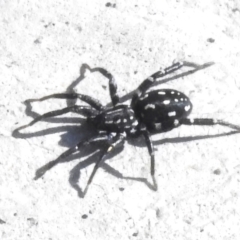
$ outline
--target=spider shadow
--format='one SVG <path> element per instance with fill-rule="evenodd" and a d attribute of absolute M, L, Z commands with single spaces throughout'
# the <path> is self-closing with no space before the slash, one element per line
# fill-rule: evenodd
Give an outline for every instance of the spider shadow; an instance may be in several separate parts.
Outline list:
<path fill-rule="evenodd" d="M 69 183 L 74 190 L 76 190 L 77 193 L 80 198 L 84 198 L 84 192 L 80 186 L 79 187 L 79 183 L 81 176 L 81 170 L 86 168 L 92 164 L 94 164 L 101 154 L 101 150 L 100 149 L 104 146 L 98 146 L 98 148 L 97 149 L 92 146 L 87 146 L 86 148 L 76 154 L 70 156 L 64 159 L 60 159 L 58 158 L 54 160 L 49 162 L 38 169 L 37 170 L 35 175 L 34 180 L 38 180 L 38 179 L 43 177 L 46 173 L 48 171 L 54 167 L 59 164 L 65 163 L 86 157 L 88 158 L 84 160 L 79 162 L 76 166 L 74 166 L 70 172 L 69 177 Z M 138 181 L 146 184 L 150 189 L 154 190 L 154 186 L 150 183 L 144 178 L 124 177 L 123 174 L 118 171 L 105 162 L 107 160 L 119 154 L 123 149 L 123 147 L 117 149 L 113 152 L 109 154 L 109 155 L 104 162 L 100 167 L 110 174 L 118 178 Z M 89 158 L 88 156 L 92 153 L 93 153 Z"/>
<path fill-rule="evenodd" d="M 158 85 L 162 84 L 181 78 L 191 75 L 198 71 L 202 70 L 209 67 L 213 65 L 213 63 L 205 63 L 207 64 L 200 65 L 196 67 L 195 65 L 195 69 L 186 71 L 182 73 L 177 74 L 171 77 L 167 77 L 162 79 L 163 80 L 158 81 L 152 85 L 153 87 Z M 75 92 L 74 88 L 85 78 L 86 69 L 92 73 L 97 72 L 102 68 L 97 67 L 95 68 L 91 68 L 88 64 L 84 63 L 80 68 L 80 76 L 75 80 L 67 87 L 66 92 L 72 93 L 76 93 Z M 119 99 L 121 103 L 122 103 L 131 99 L 135 91 L 136 90 L 132 90 L 132 91 L 124 95 Z M 69 101 L 67 99 L 67 105 L 70 106 L 74 103 L 74 104 L 77 102 Z M 113 104 L 109 103 L 105 106 L 109 107 Z"/>
<path fill-rule="evenodd" d="M 26 134 L 20 133 L 17 129 L 13 131 L 12 136 L 16 138 L 28 138 L 46 135 L 66 131 L 76 130 L 76 127 L 70 125 L 66 126 L 57 127 L 46 130 L 41 131 L 31 134 Z M 88 69 L 91 73 L 98 72 L 100 68 L 92 68 L 87 64 L 85 63 L 80 66 L 80 73 L 79 77 L 74 80 L 66 89 L 66 93 L 73 93 L 75 92 L 74 88 L 85 78 L 85 74 Z M 67 123 L 72 124 L 81 124 L 85 123 L 85 118 L 77 116 L 79 117 L 62 117 L 42 119 L 41 121 L 44 122 L 62 124 L 62 123 L 67 124 Z M 210 64 L 204 64 L 199 66 L 193 70 L 190 70 L 176 75 L 172 77 L 166 78 L 160 81 L 157 81 L 153 86 L 159 85 L 171 81 L 190 75 L 198 71 L 206 68 L 212 65 Z M 41 115 L 34 111 L 33 112 L 32 105 L 28 100 L 24 101 L 25 107 L 25 114 L 30 117 L 35 118 Z M 131 99 L 134 92 L 134 90 L 129 93 L 119 98 L 121 103 L 122 103 Z M 75 104 L 77 100 L 67 100 L 67 107 L 71 106 Z M 110 102 L 107 106 L 111 106 Z M 76 131 L 71 131 L 74 132 Z"/>
<path fill-rule="evenodd" d="M 61 139 L 58 145 L 69 147 L 76 145 L 80 141 L 96 134 L 93 127 L 86 123 L 85 119 L 80 117 L 75 118 L 59 117 L 57 118 L 51 118 L 45 119 L 42 121 L 60 124 L 63 123 L 78 124 L 78 126 L 67 125 L 58 127 L 51 128 L 33 133 L 21 133 L 16 130 L 13 132 L 12 136 L 16 138 L 29 138 L 64 132 L 61 136 Z M 84 197 L 83 192 L 78 183 L 81 177 L 81 170 L 96 162 L 96 160 L 101 152 L 99 147 L 97 152 L 89 156 L 93 152 L 93 148 L 84 149 L 78 153 L 61 160 L 58 158 L 37 169 L 35 178 L 36 180 L 43 176 L 46 172 L 58 164 L 68 162 L 85 157 L 88 158 L 80 162 L 70 171 L 69 182 L 72 187 L 76 190 L 80 198 Z M 223 134 L 195 136 L 175 138 L 167 138 L 155 141 L 154 144 L 159 145 L 166 143 L 178 143 L 199 140 L 226 136 L 238 133 L 240 131 L 231 131 L 231 132 Z M 136 178 L 124 176 L 120 172 L 113 168 L 105 162 L 100 166 L 109 173 L 118 178 L 125 179 L 135 180 L 143 183 L 153 190 L 154 189 L 152 184 L 148 182 L 146 178 Z M 93 72 L 97 72 L 99 68 L 90 68 L 87 64 L 83 64 L 80 68 L 80 76 L 67 87 L 66 92 L 75 92 L 74 89 L 85 77 L 86 70 Z M 179 74 L 172 77 L 166 78 L 154 84 L 154 86 L 174 80 L 194 73 L 209 66 L 207 65 L 202 65 L 202 67 Z M 26 115 L 35 118 L 40 115 L 33 111 L 30 102 L 25 102 L 26 109 L 25 111 Z M 120 98 L 120 103 L 131 99 L 134 92 L 134 90 Z M 128 140 L 130 144 L 143 147 L 145 145 L 143 140 L 138 141 Z M 109 154 L 108 158 L 106 160 L 115 156 L 123 149 L 121 148 Z M 74 105 L 76 103 L 71 100 L 66 102 L 68 106 Z M 110 106 L 111 104 L 106 105 Z"/>
<path fill-rule="evenodd" d="M 84 193 L 78 183 L 81 177 L 81 170 L 96 162 L 96 159 L 100 157 L 100 152 L 98 152 L 93 155 L 87 159 L 78 163 L 70 172 L 69 178 L 69 182 L 73 189 L 77 191 L 79 197 L 82 198 L 84 197 Z M 127 177 L 125 176 L 117 170 L 115 169 L 105 162 L 107 160 L 114 157 L 120 153 L 123 149 L 124 148 L 119 148 L 121 149 L 117 149 L 107 157 L 100 167 L 113 176 L 120 179 L 131 180 L 138 181 L 143 183 L 147 185 L 150 189 L 155 190 L 153 185 L 151 183 L 150 184 L 146 178 L 136 177 Z"/>
<path fill-rule="evenodd" d="M 59 164 L 65 163 L 76 160 L 86 157 L 86 159 L 78 163 L 74 166 L 70 172 L 69 177 L 69 183 L 71 186 L 77 193 L 80 198 L 84 198 L 84 192 L 79 184 L 81 177 L 81 170 L 86 168 L 95 163 L 99 156 L 100 158 L 102 145 L 96 145 L 92 146 L 88 146 L 81 151 L 64 159 L 56 159 L 47 163 L 36 171 L 35 180 L 41 178 L 48 171 L 52 168 Z M 153 185 L 145 178 L 139 177 L 133 177 L 125 176 L 117 170 L 112 167 L 106 163 L 107 160 L 116 156 L 123 150 L 123 146 L 122 148 L 117 149 L 111 153 L 109 155 L 100 167 L 113 176 L 120 179 L 137 181 L 145 184 L 150 190 L 155 190 Z M 200 135 L 202 136 L 187 137 L 165 138 L 160 140 L 154 141 L 154 145 L 160 145 L 168 143 L 180 143 L 201 140 L 212 138 L 222 137 L 237 134 L 239 134 L 239 131 L 232 131 L 227 133 L 208 136 Z M 142 147 L 145 145 L 143 140 L 140 142 Z M 135 145 L 130 139 L 129 143 Z"/>
<path fill-rule="evenodd" d="M 76 145 L 81 141 L 88 138 L 95 136 L 97 132 L 91 124 L 84 122 L 80 125 L 69 125 L 54 127 L 38 131 L 27 133 L 22 133 L 17 130 L 12 131 L 12 136 L 15 138 L 22 138 L 24 139 L 38 137 L 60 133 L 61 133 L 59 143 L 58 141 L 59 146 L 61 146 L 69 148 Z"/>

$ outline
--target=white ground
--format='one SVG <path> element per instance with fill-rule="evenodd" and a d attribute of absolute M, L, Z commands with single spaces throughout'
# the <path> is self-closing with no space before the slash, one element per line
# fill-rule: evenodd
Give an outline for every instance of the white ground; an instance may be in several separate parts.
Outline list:
<path fill-rule="evenodd" d="M 150 182 L 149 171 L 149 157 L 143 139 L 132 140 L 125 144 L 125 150 L 107 161 L 99 170 L 85 199 L 79 197 L 76 186 L 84 187 L 96 157 L 83 156 L 87 161 L 75 157 L 73 161 L 61 164 L 48 171 L 41 180 L 33 181 L 35 171 L 49 162 L 86 135 L 89 129 L 71 127 L 70 116 L 77 118 L 75 114 L 62 115 L 58 121 L 41 122 L 22 132 L 27 133 L 20 138 L 13 137 L 12 132 L 15 128 L 30 121 L 35 113 L 25 112 L 24 100 L 57 92 L 63 92 L 70 88 L 72 83 L 79 78 L 80 65 L 86 63 L 93 67 L 103 66 L 115 75 L 119 93 L 122 97 L 136 88 L 142 80 L 162 67 L 169 66 L 175 58 L 202 64 L 214 60 L 215 65 L 195 73 L 157 87 L 178 88 L 190 97 L 194 105 L 193 116 L 218 117 L 240 125 L 240 23 L 240 4 L 238 0 L 172 1 L 142 0 L 106 2 L 101 0 L 53 1 L 1 0 L 0 5 L 0 80 L 1 84 L 0 169 L 0 240 L 41 239 L 47 240 L 108 239 L 190 239 L 240 240 L 240 134 L 236 134 L 217 138 L 212 135 L 233 131 L 222 127 L 182 127 L 171 132 L 154 136 L 156 150 L 156 176 L 159 187 L 157 192 L 151 191 L 144 182 L 122 179 L 116 176 L 118 172 L 128 177 L 147 178 Z M 91 95 L 101 100 L 105 104 L 109 102 L 108 83 L 98 72 L 89 75 L 76 87 L 79 92 Z M 66 106 L 66 100 L 51 100 L 40 103 L 34 103 L 32 111 L 41 113 Z M 205 136 L 204 140 L 184 141 L 192 136 Z M 164 144 L 161 140 L 168 138 L 168 143 Z"/>

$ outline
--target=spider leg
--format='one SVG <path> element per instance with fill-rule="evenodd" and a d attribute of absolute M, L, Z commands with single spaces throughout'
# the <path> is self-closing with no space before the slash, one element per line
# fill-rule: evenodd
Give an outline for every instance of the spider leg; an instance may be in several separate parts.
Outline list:
<path fill-rule="evenodd" d="M 84 115 L 84 116 L 88 116 L 87 117 L 96 115 L 99 112 L 94 109 L 90 107 L 83 106 L 79 106 L 75 105 L 74 106 L 68 107 L 61 109 L 49 112 L 46 113 L 37 117 L 28 124 L 26 125 L 24 125 L 16 129 L 18 131 L 20 130 L 28 127 L 31 126 L 37 122 L 42 120 L 46 118 L 58 116 L 69 112 L 72 112 Z"/>
<path fill-rule="evenodd" d="M 151 174 L 153 182 L 153 187 L 155 191 L 158 189 L 157 183 L 155 177 L 155 160 L 154 147 L 149 133 L 146 129 L 143 133 L 143 135 L 145 139 L 148 149 L 151 159 Z"/>
<path fill-rule="evenodd" d="M 141 97 L 159 78 L 165 77 L 165 76 L 174 72 L 182 68 L 183 67 L 191 67 L 196 69 L 200 69 L 204 68 L 213 64 L 212 62 L 201 65 L 184 61 L 182 62 L 178 62 L 174 63 L 170 66 L 162 70 L 158 71 L 150 76 L 141 83 L 133 95 L 131 105 L 133 108 L 135 104 L 139 97 Z"/>
<path fill-rule="evenodd" d="M 84 192 L 84 196 L 86 195 L 88 188 L 92 181 L 95 175 L 97 170 L 102 162 L 103 162 L 107 155 L 115 149 L 115 148 L 123 146 L 124 142 L 124 141 L 126 137 L 124 134 L 118 134 L 117 136 L 112 139 L 112 143 L 110 143 L 108 147 L 104 149 L 104 150 L 101 156 L 96 163 L 92 172 L 89 178 L 86 186 Z"/>
<path fill-rule="evenodd" d="M 55 93 L 57 94 L 53 94 L 37 99 L 29 99 L 25 101 L 27 102 L 31 102 L 42 101 L 53 98 L 64 99 L 77 99 L 77 98 L 87 103 L 94 108 L 98 110 L 100 110 L 104 109 L 104 107 L 98 100 L 91 97 L 87 95 L 75 93 Z"/>
<path fill-rule="evenodd" d="M 180 124 L 187 125 L 219 125 L 228 127 L 233 129 L 236 130 L 240 131 L 240 126 L 235 125 L 231 123 L 221 120 L 217 119 L 205 118 L 195 118 L 193 119 L 189 118 L 185 118 L 180 120 Z"/>
<path fill-rule="evenodd" d="M 77 145 L 69 149 L 64 152 L 56 159 L 48 163 L 36 171 L 35 177 L 34 179 L 36 180 L 43 176 L 46 172 L 52 168 L 60 162 L 67 158 L 69 156 L 78 151 L 80 151 L 80 148 L 85 145 L 88 145 L 92 143 L 96 143 L 107 142 L 109 141 L 109 136 L 105 133 L 107 132 L 99 132 L 99 135 L 91 138 L 80 141 Z"/>
<path fill-rule="evenodd" d="M 95 69 L 90 69 L 91 72 L 93 72 L 97 71 L 101 73 L 102 75 L 108 79 L 109 79 L 109 87 L 110 95 L 112 102 L 113 106 L 114 106 L 119 103 L 119 97 L 117 93 L 117 86 L 114 76 L 109 72 L 105 69 L 103 68 L 93 68 Z"/>

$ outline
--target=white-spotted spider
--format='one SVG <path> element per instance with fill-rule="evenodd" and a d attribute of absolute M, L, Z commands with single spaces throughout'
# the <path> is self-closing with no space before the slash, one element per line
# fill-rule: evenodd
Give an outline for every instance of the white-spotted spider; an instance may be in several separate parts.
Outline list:
<path fill-rule="evenodd" d="M 113 107 L 105 107 L 97 100 L 87 95 L 72 93 L 57 93 L 38 99 L 29 99 L 28 102 L 43 101 L 51 98 L 66 99 L 78 99 L 89 104 L 89 106 L 85 106 L 75 105 L 46 113 L 36 118 L 28 124 L 20 127 L 15 130 L 15 132 L 30 126 L 43 119 L 60 115 L 70 112 L 73 112 L 85 116 L 87 121 L 91 123 L 96 127 L 98 134 L 95 136 L 81 141 L 75 146 L 69 149 L 59 156 L 58 160 L 63 159 L 80 150 L 82 147 L 92 143 L 104 143 L 106 147 L 103 150 L 102 154 L 96 163 L 87 183 L 84 193 L 84 197 L 92 180 L 99 166 L 110 152 L 112 152 L 115 148 L 123 146 L 124 142 L 127 137 L 131 138 L 135 138 L 143 135 L 145 139 L 151 159 L 151 174 L 153 182 L 153 189 L 157 190 L 157 184 L 155 178 L 155 163 L 154 150 L 150 135 L 153 134 L 169 131 L 181 125 L 215 125 L 217 124 L 229 127 L 239 131 L 240 127 L 221 120 L 205 118 L 187 118 L 192 109 L 192 104 L 186 95 L 176 90 L 170 89 L 163 89 L 146 92 L 159 79 L 178 70 L 183 67 L 192 67 L 195 71 L 212 65 L 214 63 L 207 63 L 202 65 L 198 65 L 194 63 L 186 62 L 177 62 L 166 68 L 153 74 L 142 82 L 133 95 L 130 106 L 119 103 L 119 97 L 117 93 L 117 87 L 113 75 L 103 68 L 97 68 L 98 71 L 109 80 L 109 88 Z M 42 176 L 45 172 L 37 171 L 37 178 Z"/>

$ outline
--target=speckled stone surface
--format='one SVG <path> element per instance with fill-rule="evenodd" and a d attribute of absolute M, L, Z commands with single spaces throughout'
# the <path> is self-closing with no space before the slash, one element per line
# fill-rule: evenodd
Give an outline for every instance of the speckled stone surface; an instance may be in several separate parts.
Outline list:
<path fill-rule="evenodd" d="M 34 180 L 36 170 L 55 159 L 64 151 L 86 136 L 91 129 L 83 123 L 81 117 L 71 114 L 39 123 L 22 131 L 22 135 L 12 136 L 12 131 L 17 127 L 27 123 L 38 114 L 63 107 L 70 103 L 63 100 L 51 100 L 34 104 L 25 112 L 26 107 L 23 103 L 25 99 L 40 97 L 54 93 L 75 90 L 95 97 L 105 104 L 109 103 L 108 82 L 98 73 L 88 73 L 83 80 L 79 70 L 84 63 L 92 67 L 105 67 L 115 76 L 120 96 L 124 96 L 135 89 L 144 79 L 162 67 L 167 67 L 175 60 L 185 60 L 201 64 L 214 61 L 213 66 L 155 87 L 177 89 L 189 96 L 194 106 L 192 116 L 220 118 L 240 126 L 240 4 L 238 0 L 187 1 L 165 1 L 149 0 L 117 1 L 109 2 L 100 0 L 60 1 L 20 1 L 0 1 L 0 80 L 1 88 L 0 100 L 0 240 L 33 240 L 121 239 L 208 240 L 240 240 L 240 133 L 221 137 L 221 134 L 233 131 L 223 127 L 197 127 L 183 126 L 170 132 L 154 136 L 156 152 L 156 178 L 160 189 L 155 193 L 140 178 L 146 178 L 151 181 L 149 170 L 149 156 L 142 138 L 126 142 L 124 151 L 107 160 L 99 170 L 85 198 L 79 196 L 80 191 L 85 185 L 98 155 L 94 148 L 86 149 L 74 156 L 67 162 L 59 164 L 50 170 L 40 179 Z M 135 180 L 121 178 L 121 176 L 136 178 Z"/>

